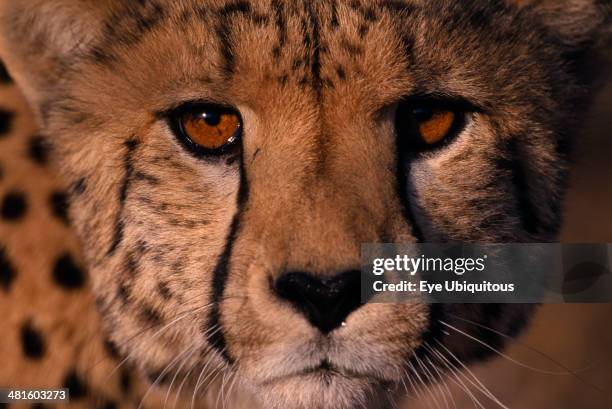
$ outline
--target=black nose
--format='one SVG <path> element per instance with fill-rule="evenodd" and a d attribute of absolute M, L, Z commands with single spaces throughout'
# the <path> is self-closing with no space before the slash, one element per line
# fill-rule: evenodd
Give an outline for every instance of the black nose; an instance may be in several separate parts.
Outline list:
<path fill-rule="evenodd" d="M 291 302 L 298 310 L 302 312 L 312 325 L 318 328 L 325 334 L 340 326 L 344 319 L 361 305 L 360 280 L 360 271 L 352 270 L 328 279 L 322 279 L 303 272 L 292 272 L 284 274 L 278 278 L 274 284 L 274 288 L 278 296 Z"/>

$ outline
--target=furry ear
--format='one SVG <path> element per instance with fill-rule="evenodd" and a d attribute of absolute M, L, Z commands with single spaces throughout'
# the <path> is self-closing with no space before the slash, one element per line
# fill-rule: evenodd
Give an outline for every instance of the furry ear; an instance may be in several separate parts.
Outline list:
<path fill-rule="evenodd" d="M 612 0 L 505 0 L 513 5 L 520 8 L 531 10 L 556 37 L 566 46 L 572 50 L 579 51 L 604 43 L 609 40 L 612 33 Z"/>
<path fill-rule="evenodd" d="M 107 0 L 0 0 L 0 57 L 32 106 L 36 108 L 46 90 L 52 88 L 57 80 L 78 54 L 98 35 L 102 28 L 102 6 Z"/>

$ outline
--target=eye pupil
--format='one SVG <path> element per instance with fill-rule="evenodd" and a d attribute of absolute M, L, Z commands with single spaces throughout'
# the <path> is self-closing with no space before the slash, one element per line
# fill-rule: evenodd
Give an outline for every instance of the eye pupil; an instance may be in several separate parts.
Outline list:
<path fill-rule="evenodd" d="M 207 125 L 212 126 L 218 126 L 221 122 L 221 115 L 217 112 L 206 112 L 202 114 L 202 117 Z"/>
<path fill-rule="evenodd" d="M 413 115 L 416 120 L 416 121 L 421 122 L 427 121 L 431 119 L 434 114 L 434 112 L 431 108 L 425 107 L 415 107 L 412 112 Z"/>

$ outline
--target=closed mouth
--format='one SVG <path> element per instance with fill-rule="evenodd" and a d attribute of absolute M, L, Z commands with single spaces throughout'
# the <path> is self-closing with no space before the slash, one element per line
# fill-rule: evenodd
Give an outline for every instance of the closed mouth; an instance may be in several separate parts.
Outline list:
<path fill-rule="evenodd" d="M 300 370 L 280 376 L 268 379 L 261 384 L 266 385 L 272 384 L 277 382 L 294 378 L 307 377 L 319 377 L 322 382 L 326 384 L 330 384 L 333 378 L 338 377 L 351 380 L 364 379 L 388 382 L 388 380 L 384 380 L 370 373 L 365 373 L 357 372 L 344 368 L 338 367 L 325 358 L 318 365 Z"/>

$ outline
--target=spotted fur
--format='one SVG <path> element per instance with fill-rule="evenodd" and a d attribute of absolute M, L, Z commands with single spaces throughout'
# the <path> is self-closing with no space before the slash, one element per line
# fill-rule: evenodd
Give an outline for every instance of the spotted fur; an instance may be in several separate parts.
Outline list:
<path fill-rule="evenodd" d="M 0 137 L 25 140 L 12 151 L 1 150 L 0 302 L 22 356 L 1 373 L 0 384 L 69 387 L 75 405 L 105 407 L 164 407 L 166 389 L 182 382 L 200 407 L 214 407 L 219 389 L 236 384 L 233 404 L 254 399 L 271 408 L 386 408 L 397 398 L 407 370 L 432 357 L 427 345 L 440 345 L 462 361 L 483 360 L 491 352 L 441 328 L 441 320 L 465 329 L 467 323 L 452 317 L 461 316 L 515 337 L 525 326 L 534 307 L 518 305 L 364 305 L 348 316 L 346 324 L 324 338 L 301 314 L 275 295 L 269 283 L 288 271 L 305 271 L 323 278 L 359 268 L 360 243 L 384 241 L 530 242 L 554 240 L 558 231 L 573 127 L 588 102 L 590 74 L 584 63 L 609 29 L 611 9 L 608 0 L 518 1 L 323 0 L 300 2 L 277 0 L 138 0 L 34 0 L 28 2 L 0 1 L 0 55 L 8 67 L 1 90 L 14 105 L 0 108 Z M 244 135 L 239 155 L 196 159 L 178 143 L 166 118 L 169 111 L 191 100 L 235 106 L 244 120 Z M 419 156 L 399 149 L 393 118 L 399 100 L 425 96 L 449 99 L 469 107 L 470 119 L 458 138 L 442 148 Z M 39 127 L 36 129 L 8 76 L 9 71 L 27 100 Z M 488 332 L 488 343 L 500 349 L 507 339 Z M 34 223 L 27 216 L 44 208 L 47 216 Z M 176 397 L 184 406 L 192 403 L 189 395 Z M 36 190 L 35 200 L 22 186 Z M 0 356 L 16 353 L 7 346 Z"/>

